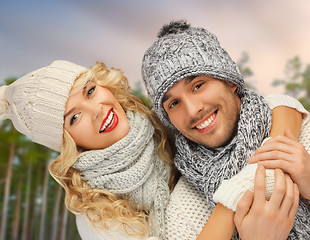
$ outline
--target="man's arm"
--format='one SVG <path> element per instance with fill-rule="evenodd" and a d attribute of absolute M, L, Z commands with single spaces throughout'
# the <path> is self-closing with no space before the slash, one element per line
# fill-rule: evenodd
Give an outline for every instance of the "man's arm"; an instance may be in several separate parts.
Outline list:
<path fill-rule="evenodd" d="M 234 212 L 226 207 L 219 203 L 218 203 L 205 226 L 196 240 L 207 239 L 231 239 L 235 226 L 231 220 L 234 216 Z M 284 106 L 279 106 L 272 109 L 272 124 L 271 128 L 270 137 L 280 135 L 284 133 L 285 129 L 291 129 L 294 133 L 295 136 L 298 136 L 300 132 L 302 121 L 302 113 L 293 108 L 288 107 Z M 276 234 L 278 229 L 273 229 Z M 265 191 L 262 193 L 265 198 Z M 222 226 L 225 226 L 224 230 Z M 268 220 L 267 218 L 264 220 Z"/>
<path fill-rule="evenodd" d="M 310 156 L 306 149 L 290 131 L 286 129 L 284 136 L 280 136 L 274 137 L 268 140 L 262 147 L 258 148 L 254 155 L 248 160 L 250 163 L 254 163 L 259 162 L 266 168 L 279 168 L 288 173 L 295 183 L 297 183 L 300 190 L 301 195 L 306 199 L 310 199 Z"/>
<path fill-rule="evenodd" d="M 219 203 L 218 203 L 214 209 L 210 217 L 198 237 L 197 240 L 227 240 L 231 239 L 233 233 L 235 228 L 234 222 L 233 220 L 234 216 L 234 212 L 230 209 L 226 208 L 226 207 Z"/>
<path fill-rule="evenodd" d="M 288 173 L 295 183 L 297 183 L 299 187 L 301 195 L 306 199 L 310 199 L 310 157 L 304 146 L 300 143 L 297 138 L 299 134 L 302 121 L 302 114 L 294 109 L 293 108 L 280 106 L 272 109 L 272 124 L 270 136 L 272 137 L 261 147 L 257 149 L 253 156 L 249 159 L 249 163 L 256 163 L 260 161 L 266 168 L 279 168 Z M 304 117 L 308 117 L 305 111 L 301 107 L 297 107 L 303 113 Z M 293 99 L 296 103 L 296 99 L 291 98 L 290 103 Z M 284 99 L 280 94 L 279 98 Z M 274 101 L 277 98 L 273 98 Z M 297 102 L 294 106 L 300 102 Z"/>
<path fill-rule="evenodd" d="M 294 184 L 291 179 L 280 170 L 276 169 L 276 177 L 275 188 L 269 201 L 265 201 L 265 167 L 259 166 L 256 171 L 254 193 L 254 199 L 252 193 L 248 190 L 238 203 L 235 215 L 234 220 L 240 236 L 244 240 L 254 240 L 258 239 L 271 240 L 279 240 L 286 239 L 293 225 L 296 212 L 298 207 L 299 197 L 299 192 L 297 184 Z"/>
<path fill-rule="evenodd" d="M 244 240 L 254 240 L 258 239 L 271 240 L 277 240 L 286 239 L 293 225 L 296 212 L 298 207 L 299 195 L 298 185 L 293 183 L 289 176 L 278 169 L 275 170 L 275 185 L 274 190 L 269 200 L 266 200 L 265 196 L 266 174 L 264 166 L 259 166 L 256 171 L 254 186 L 254 197 L 251 191 L 247 191 L 238 203 L 235 215 L 234 215 L 233 211 L 218 203 L 209 219 L 197 239 L 202 240 L 216 239 L 225 240 L 231 239 L 234 229 L 234 224 L 236 224 L 240 237 Z"/>

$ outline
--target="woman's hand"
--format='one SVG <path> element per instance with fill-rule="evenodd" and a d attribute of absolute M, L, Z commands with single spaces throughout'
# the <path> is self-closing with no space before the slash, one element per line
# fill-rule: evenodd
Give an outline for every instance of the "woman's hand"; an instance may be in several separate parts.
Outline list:
<path fill-rule="evenodd" d="M 299 199 L 299 192 L 297 184 L 293 183 L 289 176 L 278 169 L 275 170 L 275 187 L 272 195 L 269 201 L 265 200 L 265 170 L 263 166 L 259 165 L 256 172 L 254 190 L 254 199 L 252 193 L 248 190 L 241 199 L 238 204 L 234 218 L 234 221 L 242 240 L 279 240 L 286 239 L 293 225 L 296 212 L 298 207 Z"/>
<path fill-rule="evenodd" d="M 282 137 L 281 135 L 272 138 L 265 142 L 265 144 L 259 148 L 257 150 L 251 158 L 248 159 L 249 163 L 255 163 L 259 162 L 266 168 L 278 168 L 289 174 L 293 181 L 298 185 L 301 194 L 305 199 L 310 199 L 310 156 L 304 147 L 292 133 L 287 129 Z"/>

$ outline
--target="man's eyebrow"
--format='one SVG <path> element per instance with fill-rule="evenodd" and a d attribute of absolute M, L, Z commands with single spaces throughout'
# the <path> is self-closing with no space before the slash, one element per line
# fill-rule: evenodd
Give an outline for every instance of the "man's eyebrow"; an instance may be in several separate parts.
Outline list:
<path fill-rule="evenodd" d="M 197 77 L 195 74 L 194 76 L 190 76 L 185 79 L 185 83 L 186 85 L 190 83 L 192 81 Z"/>
<path fill-rule="evenodd" d="M 185 83 L 183 84 L 187 85 L 188 84 L 198 76 L 190 76 L 186 78 L 185 79 Z M 171 94 L 167 93 L 163 96 L 162 103 L 163 103 L 167 101 L 171 96 Z"/>
<path fill-rule="evenodd" d="M 163 96 L 162 103 L 163 103 L 167 101 L 171 96 L 169 93 L 167 93 Z"/>

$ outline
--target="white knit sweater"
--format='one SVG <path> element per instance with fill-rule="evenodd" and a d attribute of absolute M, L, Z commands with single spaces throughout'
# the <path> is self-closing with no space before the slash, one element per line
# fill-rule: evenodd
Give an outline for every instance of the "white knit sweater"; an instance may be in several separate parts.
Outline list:
<path fill-rule="evenodd" d="M 176 239 L 181 240 L 194 240 L 198 236 L 211 214 L 210 210 L 206 203 L 204 195 L 199 192 L 193 187 L 181 176 L 171 195 L 169 203 L 166 212 L 166 236 L 168 240 Z M 79 233 L 83 240 L 113 240 L 117 239 L 128 240 L 157 240 L 157 238 L 151 237 L 146 237 L 128 236 L 123 228 L 102 229 L 94 228 L 84 213 L 76 216 L 76 221 Z M 228 183 L 230 187 L 236 185 L 235 191 L 232 197 L 227 198 L 227 195 L 218 193 L 216 200 L 233 209 L 243 192 L 254 187 L 254 178 L 256 169 L 253 164 L 253 167 L 246 167 L 241 172 L 231 179 L 233 185 Z M 304 117 L 301 135 L 300 136 L 300 141 L 304 143 L 309 152 L 310 146 L 310 121 L 308 117 L 308 113 L 300 103 L 296 99 L 286 96 L 278 94 L 274 94 L 266 97 L 268 103 L 271 108 L 274 108 L 282 105 L 294 108 L 303 113 Z M 247 184 L 243 184 L 240 188 L 240 183 L 245 183 L 246 179 L 250 179 Z M 226 189 L 222 185 L 219 188 Z"/>

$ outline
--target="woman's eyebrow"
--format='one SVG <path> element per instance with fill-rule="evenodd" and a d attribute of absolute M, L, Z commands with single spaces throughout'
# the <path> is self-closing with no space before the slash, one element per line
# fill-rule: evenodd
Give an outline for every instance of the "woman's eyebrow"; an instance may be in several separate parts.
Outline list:
<path fill-rule="evenodd" d="M 64 119 L 65 120 L 67 116 L 71 114 L 71 113 L 75 111 L 76 108 L 74 107 L 71 109 L 66 113 L 65 112 Z"/>
<path fill-rule="evenodd" d="M 90 79 L 89 80 L 88 79 L 84 85 L 82 92 L 82 93 L 84 96 L 87 88 L 87 85 L 91 82 L 93 81 Z"/>

